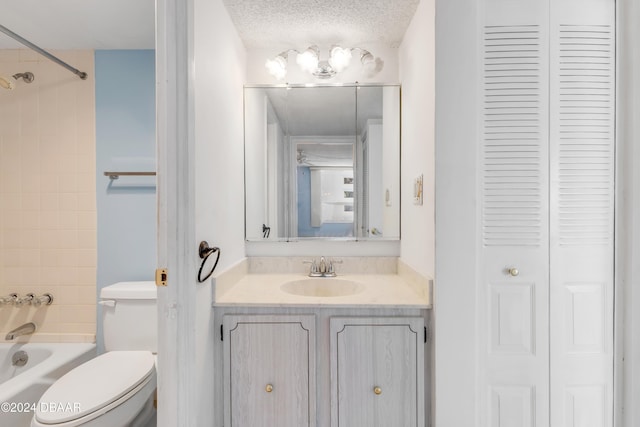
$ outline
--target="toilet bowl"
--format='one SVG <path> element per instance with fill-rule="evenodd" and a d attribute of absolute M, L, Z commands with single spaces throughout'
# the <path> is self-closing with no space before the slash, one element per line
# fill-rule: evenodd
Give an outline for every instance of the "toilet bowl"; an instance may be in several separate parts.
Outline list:
<path fill-rule="evenodd" d="M 75 368 L 56 381 L 41 397 L 36 407 L 30 427 L 145 427 L 155 416 L 154 400 L 156 385 L 156 358 L 155 353 L 157 345 L 156 314 L 156 287 L 154 282 L 122 282 L 102 289 L 100 303 L 103 307 L 103 323 L 105 348 L 107 352 Z"/>

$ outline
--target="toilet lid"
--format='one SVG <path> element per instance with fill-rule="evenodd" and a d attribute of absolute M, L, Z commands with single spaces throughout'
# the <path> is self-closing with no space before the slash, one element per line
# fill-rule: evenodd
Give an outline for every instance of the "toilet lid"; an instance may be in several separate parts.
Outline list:
<path fill-rule="evenodd" d="M 75 368 L 56 381 L 40 398 L 36 411 L 36 417 L 39 422 L 47 424 L 55 424 L 71 421 L 83 417 L 108 405 L 120 398 L 145 380 L 154 370 L 154 357 L 151 352 L 143 351 L 112 351 L 101 355 Z"/>

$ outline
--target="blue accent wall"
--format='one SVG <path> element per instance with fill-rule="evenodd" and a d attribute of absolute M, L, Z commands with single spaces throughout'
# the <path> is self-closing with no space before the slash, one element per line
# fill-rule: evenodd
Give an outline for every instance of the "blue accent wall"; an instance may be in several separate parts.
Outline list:
<path fill-rule="evenodd" d="M 97 296 L 103 287 L 121 281 L 153 280 L 156 263 L 156 190 L 154 177 L 121 177 L 114 181 L 103 175 L 104 171 L 156 171 L 155 101 L 155 52 L 151 50 L 97 50 L 95 54 L 96 98 L 97 249 Z M 103 351 L 102 336 L 101 307 L 98 305 L 97 340 L 99 353 Z"/>

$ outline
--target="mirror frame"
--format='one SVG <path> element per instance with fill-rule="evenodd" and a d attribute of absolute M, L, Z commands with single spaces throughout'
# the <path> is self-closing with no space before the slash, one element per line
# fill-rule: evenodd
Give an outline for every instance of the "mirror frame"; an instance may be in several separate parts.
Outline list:
<path fill-rule="evenodd" d="M 402 139 L 401 130 L 402 108 L 402 87 L 400 83 L 319 83 L 291 84 L 287 83 L 277 84 L 243 84 L 243 141 L 244 195 L 244 237 L 245 243 L 250 244 L 265 245 L 263 244 L 276 245 L 290 243 L 311 242 L 350 242 L 364 244 L 376 244 L 380 243 L 399 244 L 402 237 L 401 204 L 399 195 L 402 191 L 401 167 L 402 161 Z M 272 89 L 319 88 L 322 87 L 343 87 L 347 88 L 372 87 L 398 87 L 398 176 L 398 198 L 397 202 L 398 220 L 398 235 L 393 237 L 387 237 L 375 238 L 354 236 L 344 237 L 305 237 L 291 236 L 269 239 L 262 239 L 248 238 L 247 233 L 247 166 L 246 161 L 247 157 L 246 128 L 246 89 Z M 356 100 L 356 123 L 358 119 L 357 114 L 357 97 Z"/>

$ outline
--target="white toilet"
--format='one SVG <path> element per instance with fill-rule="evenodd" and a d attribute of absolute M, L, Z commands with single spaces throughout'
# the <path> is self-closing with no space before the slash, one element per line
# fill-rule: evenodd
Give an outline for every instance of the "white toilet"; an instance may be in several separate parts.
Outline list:
<path fill-rule="evenodd" d="M 105 353 L 75 368 L 56 381 L 40 398 L 31 425 L 33 427 L 147 427 L 155 418 L 154 397 L 156 386 L 155 354 L 157 350 L 157 293 L 155 282 L 122 282 L 103 288 L 100 294 L 103 324 Z"/>

